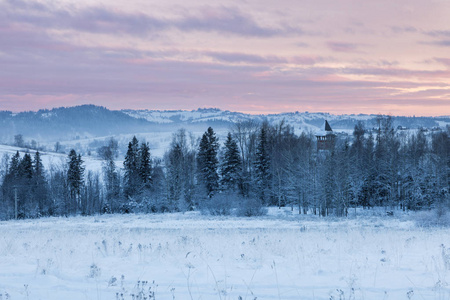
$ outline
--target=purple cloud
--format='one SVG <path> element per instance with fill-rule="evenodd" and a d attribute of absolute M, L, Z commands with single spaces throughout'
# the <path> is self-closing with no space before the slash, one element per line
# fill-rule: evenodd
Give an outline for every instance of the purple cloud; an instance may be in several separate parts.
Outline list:
<path fill-rule="evenodd" d="M 447 104 L 450 69 L 429 69 L 439 63 L 448 67 L 450 63 L 443 49 L 435 45 L 449 46 L 450 31 L 425 31 L 426 25 L 414 22 L 412 26 L 393 26 L 390 34 L 371 34 L 371 44 L 380 45 L 392 41 L 392 32 L 407 33 L 397 46 L 414 46 L 415 34 L 435 43 L 428 43 L 429 51 L 415 57 L 399 54 L 408 52 L 408 48 L 391 51 L 386 47 L 378 47 L 369 53 L 358 51 L 367 45 L 367 32 L 379 32 L 378 23 L 368 17 L 360 31 L 356 29 L 351 36 L 343 30 L 345 26 L 325 18 L 316 12 L 312 23 L 300 21 L 306 17 L 295 10 L 287 12 L 278 23 L 280 16 L 249 2 L 232 7 L 218 6 L 182 6 L 169 15 L 161 13 L 172 8 L 162 5 L 163 10 L 146 13 L 145 11 L 125 12 L 91 2 L 94 6 L 84 6 L 74 0 L 75 5 L 44 1 L 0 0 L 0 107 L 10 109 L 21 106 L 27 109 L 86 103 L 93 103 L 115 108 L 158 108 L 162 109 L 193 108 L 213 105 L 226 109 L 255 111 L 318 110 L 365 112 L 385 112 L 377 103 L 397 105 L 422 106 L 426 112 L 429 104 L 436 106 Z M 282 1 L 275 6 L 288 7 L 289 3 Z M 301 24 L 306 33 L 291 24 Z M 427 62 L 428 66 L 422 70 L 417 67 Z M 161 39 L 149 39 L 157 34 Z M 276 4 L 267 4 L 268 9 Z"/>
<path fill-rule="evenodd" d="M 450 47 L 450 40 L 442 40 L 438 41 L 432 42 L 432 44 L 445 47 Z"/>
<path fill-rule="evenodd" d="M 435 61 L 445 65 L 445 66 L 450 67 L 450 58 L 434 58 Z"/>
<path fill-rule="evenodd" d="M 414 33 L 418 32 L 418 29 L 412 26 L 391 26 L 390 29 L 395 33 Z"/>
<path fill-rule="evenodd" d="M 329 41 L 327 44 L 328 48 L 336 52 L 356 52 L 357 50 L 357 45 L 352 43 L 339 42 L 335 42 Z"/>
<path fill-rule="evenodd" d="M 159 18 L 142 13 L 127 13 L 113 10 L 98 6 L 76 10 L 71 10 L 19 0 L 10 0 L 0 5 L 0 16 L 6 21 L 24 23 L 45 28 L 70 29 L 95 33 L 126 34 L 141 36 L 152 32 L 174 28 L 183 31 L 194 31 L 219 32 L 244 36 L 269 37 L 278 35 L 297 34 L 303 33 L 300 29 L 287 26 L 280 26 L 276 28 L 267 27 L 260 25 L 249 15 L 245 14 L 237 8 L 223 7 L 205 7 L 192 13 L 181 15 L 176 18 Z"/>
<path fill-rule="evenodd" d="M 430 31 L 426 32 L 427 35 L 435 37 L 450 37 L 450 30 L 432 30 L 434 31 Z"/>
<path fill-rule="evenodd" d="M 234 52 L 205 52 L 204 54 L 213 58 L 218 61 L 234 63 L 249 63 L 260 64 L 264 63 L 273 64 L 280 64 L 287 63 L 287 59 L 277 56 L 273 55 L 269 56 L 263 56 L 259 55 L 249 54 Z"/>

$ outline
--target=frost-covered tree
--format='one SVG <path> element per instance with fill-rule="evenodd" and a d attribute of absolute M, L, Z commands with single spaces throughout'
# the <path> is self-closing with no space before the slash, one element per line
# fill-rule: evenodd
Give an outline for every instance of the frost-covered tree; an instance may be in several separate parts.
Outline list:
<path fill-rule="evenodd" d="M 142 207 L 149 203 L 147 200 L 151 197 L 152 179 L 153 170 L 152 169 L 152 160 L 150 154 L 149 144 L 143 141 L 139 147 L 139 140 L 134 136 L 131 142 L 129 142 L 127 151 L 124 162 L 124 193 L 126 198 L 125 205 L 122 210 L 128 212 L 137 209 L 136 205 L 140 206 L 139 210 L 146 209 Z"/>
<path fill-rule="evenodd" d="M 150 153 L 150 149 L 148 143 L 142 143 L 139 150 L 139 174 L 141 182 L 143 188 L 149 189 L 151 187 L 152 181 L 152 167 Z"/>
<path fill-rule="evenodd" d="M 224 150 L 220 170 L 221 178 L 220 183 L 223 190 L 228 190 L 235 191 L 239 186 L 242 182 L 242 164 L 238 146 L 236 142 L 232 137 L 231 133 L 228 133 L 227 138 L 224 144 Z"/>
<path fill-rule="evenodd" d="M 21 147 L 25 147 L 25 143 L 23 137 L 23 135 L 22 134 L 18 134 L 14 136 L 14 146 Z"/>
<path fill-rule="evenodd" d="M 435 164 L 435 185 L 438 192 L 437 203 L 440 208 L 445 207 L 450 207 L 450 126 L 447 126 L 447 130 L 437 133 L 432 136 L 432 156 L 434 160 Z"/>
<path fill-rule="evenodd" d="M 80 209 L 81 205 L 80 200 L 81 192 L 84 182 L 84 172 L 85 168 L 83 165 L 83 161 L 81 155 L 77 154 L 75 150 L 71 149 L 68 156 L 68 160 L 67 181 L 69 192 L 70 197 L 70 201 L 68 211 L 69 213 L 74 214 Z"/>
<path fill-rule="evenodd" d="M 171 145 L 165 156 L 165 160 L 167 179 L 167 190 L 168 206 L 184 211 L 185 210 L 192 210 L 196 204 L 195 201 L 195 193 L 196 157 L 195 143 L 192 134 L 188 134 L 183 128 L 173 134 Z"/>
<path fill-rule="evenodd" d="M 198 181 L 200 185 L 204 188 L 208 197 L 211 198 L 216 191 L 218 190 L 219 184 L 218 166 L 219 166 L 218 156 L 218 152 L 219 148 L 218 139 L 213 129 L 210 126 L 202 136 L 198 150 L 197 158 L 198 176 Z"/>
<path fill-rule="evenodd" d="M 50 215 L 50 211 L 51 203 L 49 202 L 48 187 L 45 171 L 42 161 L 41 156 L 39 151 L 36 151 L 33 161 L 33 185 L 32 189 L 35 201 L 37 202 L 40 215 Z"/>
<path fill-rule="evenodd" d="M 117 212 L 120 205 L 120 181 L 119 174 L 117 170 L 115 162 L 115 158 L 117 154 L 117 142 L 111 138 L 107 146 L 104 146 L 99 149 L 99 154 L 102 159 L 102 163 L 103 177 L 105 185 L 105 201 L 104 205 L 101 210 L 106 213 L 107 212 Z"/>
<path fill-rule="evenodd" d="M 129 142 L 127 151 L 124 162 L 124 175 L 125 185 L 124 189 L 126 197 L 132 197 L 136 195 L 140 192 L 141 184 L 141 177 L 139 173 L 139 143 L 138 139 L 134 136 L 131 142 Z"/>
<path fill-rule="evenodd" d="M 252 119 L 247 121 L 239 121 L 234 124 L 232 128 L 232 132 L 233 136 L 237 143 L 241 157 L 242 167 L 242 182 L 239 186 L 240 192 L 244 197 L 249 197 L 252 190 L 253 178 L 254 164 L 256 149 L 258 133 L 259 128 L 260 124 Z"/>
<path fill-rule="evenodd" d="M 263 204 L 268 204 L 270 195 L 270 191 L 271 175 L 270 171 L 271 165 L 269 144 L 268 137 L 268 124 L 266 123 L 261 126 L 259 135 L 258 140 L 254 165 L 255 171 L 255 183 L 256 193 Z"/>

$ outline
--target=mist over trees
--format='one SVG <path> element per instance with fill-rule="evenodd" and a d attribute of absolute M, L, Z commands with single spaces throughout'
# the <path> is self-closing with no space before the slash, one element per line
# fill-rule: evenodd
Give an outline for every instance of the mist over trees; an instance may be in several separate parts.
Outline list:
<path fill-rule="evenodd" d="M 419 130 L 407 134 L 394 128 L 391 117 L 378 117 L 376 127 L 369 130 L 360 122 L 355 125 L 351 138 L 336 138 L 332 148 L 325 150 L 317 150 L 316 137 L 311 133 L 296 134 L 292 128 L 283 122 L 273 125 L 266 122 L 260 123 L 251 120 L 235 123 L 224 141 L 219 141 L 213 128 L 209 127 L 198 141 L 183 128 L 173 133 L 171 145 L 162 159 L 152 157 L 148 143 L 141 142 L 135 137 L 129 142 L 123 165 L 116 165 L 118 144 L 113 138 L 97 151 L 102 161 L 102 169 L 98 173 L 86 172 L 82 156 L 72 149 L 68 154 L 66 164 L 52 165 L 45 169 L 38 151 L 21 155 L 18 151 L 13 157 L 3 157 L 1 163 L 0 219 L 29 218 L 50 216 L 88 215 L 106 213 L 148 213 L 197 210 L 206 210 L 213 214 L 257 215 L 264 213 L 264 207 L 271 206 L 298 208 L 299 213 L 306 214 L 346 216 L 349 209 L 356 207 L 384 207 L 388 210 L 416 210 L 434 208 L 444 211 L 450 204 L 449 188 L 450 182 L 450 128 L 430 133 Z M 17 144 L 22 141 L 18 135 Z"/>

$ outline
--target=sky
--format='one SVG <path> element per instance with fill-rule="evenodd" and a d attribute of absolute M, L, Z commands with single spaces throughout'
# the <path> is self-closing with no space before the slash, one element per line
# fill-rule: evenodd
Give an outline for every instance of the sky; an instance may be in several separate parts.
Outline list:
<path fill-rule="evenodd" d="M 326 112 L 337 114 L 352 113 L 430 116 L 450 115 L 450 1 L 446 0 L 241 0 L 237 1 L 183 0 L 0 0 L 0 110 L 20 111 L 86 104 L 96 104 L 112 109 L 193 109 L 207 107 L 258 114 L 299 111 Z"/>

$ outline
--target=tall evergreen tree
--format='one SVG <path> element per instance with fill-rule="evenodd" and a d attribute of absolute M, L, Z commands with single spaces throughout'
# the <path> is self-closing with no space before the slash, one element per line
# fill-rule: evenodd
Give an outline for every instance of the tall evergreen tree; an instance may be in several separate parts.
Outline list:
<path fill-rule="evenodd" d="M 220 182 L 223 189 L 228 190 L 235 190 L 239 187 L 237 186 L 242 183 L 242 165 L 241 158 L 237 144 L 230 133 L 228 133 L 227 138 L 224 144 L 224 152 L 221 167 L 221 180 Z"/>
<path fill-rule="evenodd" d="M 197 161 L 198 161 L 198 165 L 199 183 L 206 189 L 207 197 L 212 197 L 215 192 L 219 186 L 218 164 L 219 164 L 217 156 L 219 147 L 218 140 L 214 131 L 210 126 L 202 137 L 199 147 Z"/>
<path fill-rule="evenodd" d="M 269 153 L 270 153 L 268 140 L 267 129 L 267 125 L 263 124 L 261 127 L 256 152 L 256 157 L 254 166 L 256 175 L 256 183 L 257 193 L 259 198 L 263 204 L 267 204 L 269 200 L 270 194 L 270 184 L 271 180 L 270 167 L 271 162 Z"/>
<path fill-rule="evenodd" d="M 30 180 L 33 176 L 33 166 L 32 159 L 30 154 L 26 153 L 22 159 L 19 165 L 19 174 L 23 179 Z"/>
<path fill-rule="evenodd" d="M 19 177 L 17 181 L 17 186 L 18 194 L 19 198 L 18 205 L 19 214 L 21 218 L 36 217 L 39 215 L 39 209 L 37 204 L 34 200 L 32 190 L 33 166 L 31 155 L 27 152 L 23 157 L 19 164 Z"/>
<path fill-rule="evenodd" d="M 135 136 L 134 136 L 131 142 L 129 142 L 127 151 L 124 162 L 124 170 L 125 190 L 125 194 L 128 198 L 136 195 L 140 192 L 141 182 L 141 178 L 139 172 L 139 142 Z"/>
<path fill-rule="evenodd" d="M 450 126 L 447 126 L 447 130 L 437 133 L 432 136 L 432 151 L 433 157 L 435 161 L 435 167 L 436 189 L 439 194 L 436 200 L 439 208 L 443 208 L 445 203 L 445 205 L 450 206 Z"/>
<path fill-rule="evenodd" d="M 15 218 L 15 198 L 16 192 L 20 192 L 19 187 L 20 189 L 20 182 L 21 178 L 20 177 L 19 166 L 21 162 L 20 155 L 18 151 L 11 158 L 11 160 L 9 164 L 8 171 L 5 175 L 3 179 L 2 188 L 2 192 L 4 200 L 5 206 L 5 218 Z"/>
<path fill-rule="evenodd" d="M 71 149 L 68 156 L 68 162 L 67 181 L 69 190 L 70 198 L 70 202 L 68 205 L 68 212 L 73 214 L 77 212 L 81 205 L 80 201 L 81 191 L 83 186 L 84 180 L 84 171 L 85 169 L 83 165 L 83 160 L 81 159 L 81 155 L 77 154 L 75 150 Z"/>
<path fill-rule="evenodd" d="M 19 175 L 19 169 L 20 159 L 20 155 L 18 151 L 16 153 L 11 159 L 10 168 L 9 166 L 10 174 L 12 175 L 17 179 Z"/>
<path fill-rule="evenodd" d="M 150 154 L 150 149 L 148 143 L 142 143 L 140 148 L 139 151 L 139 173 L 141 181 L 143 187 L 147 189 L 151 187 L 152 179 L 152 168 Z"/>

